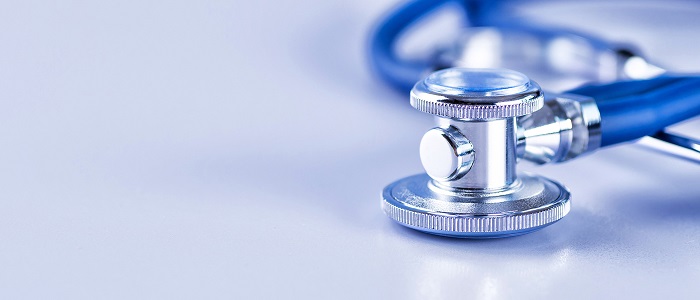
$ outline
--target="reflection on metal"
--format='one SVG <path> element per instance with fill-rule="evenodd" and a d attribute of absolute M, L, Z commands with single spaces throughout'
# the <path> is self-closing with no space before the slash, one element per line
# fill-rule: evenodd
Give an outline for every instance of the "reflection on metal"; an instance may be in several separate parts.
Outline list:
<path fill-rule="evenodd" d="M 537 84 L 521 73 L 503 69 L 471 69 L 453 68 L 435 72 L 417 84 L 411 92 L 411 105 L 418 110 L 436 116 L 438 126 L 428 131 L 421 143 L 421 160 L 427 173 L 403 178 L 388 185 L 382 192 L 382 208 L 388 216 L 402 225 L 428 233 L 454 237 L 489 238 L 519 235 L 539 229 L 558 221 L 570 211 L 570 194 L 563 185 L 540 176 L 517 172 L 518 138 L 517 118 L 537 112 L 544 106 L 544 98 Z M 591 148 L 587 133 L 580 139 L 568 138 L 577 135 L 577 126 L 568 126 L 565 148 L 561 159 Z M 577 109 L 561 108 L 572 116 L 571 124 L 585 124 L 587 119 L 582 117 L 580 104 Z M 543 128 L 531 127 L 532 131 L 521 131 L 534 137 Z M 528 141 L 525 137 L 523 144 L 527 147 Z M 531 145 L 537 146 L 535 141 L 529 141 Z M 584 131 L 589 127 L 581 125 Z"/>
<path fill-rule="evenodd" d="M 518 137 L 518 157 L 538 164 L 553 163 L 565 161 L 593 151 L 599 148 L 601 144 L 601 117 L 594 100 L 590 98 L 576 95 L 556 95 L 548 94 L 545 98 L 545 104 L 542 109 L 518 119 L 519 130 Z"/>
<path fill-rule="evenodd" d="M 638 143 L 658 152 L 700 164 L 700 140 L 695 139 L 666 131 L 661 131 L 651 136 L 641 139 Z"/>
<path fill-rule="evenodd" d="M 639 56 L 633 56 L 628 58 L 625 62 L 623 67 L 624 73 L 628 78 L 633 79 L 643 79 L 650 78 L 661 75 L 667 71 L 663 69 L 648 62 L 643 58 Z"/>

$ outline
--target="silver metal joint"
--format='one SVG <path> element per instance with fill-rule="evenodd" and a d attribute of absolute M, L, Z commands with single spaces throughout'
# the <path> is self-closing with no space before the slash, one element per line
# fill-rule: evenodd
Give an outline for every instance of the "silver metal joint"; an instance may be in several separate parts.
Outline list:
<path fill-rule="evenodd" d="M 545 107 L 531 114 L 521 117 L 517 120 L 518 126 L 518 158 L 539 164 L 563 162 L 598 149 L 601 144 L 601 120 L 600 113 L 593 98 L 570 94 L 556 95 L 545 94 Z"/>
<path fill-rule="evenodd" d="M 544 106 L 544 96 L 537 84 L 521 73 L 503 69 L 478 69 L 452 68 L 433 73 L 415 85 L 410 94 L 410 103 L 416 109 L 436 116 L 437 127 L 427 131 L 420 144 L 420 157 L 426 173 L 401 179 L 387 186 L 382 193 L 382 207 L 388 216 L 403 225 L 429 233 L 457 237 L 484 238 L 511 236 L 526 233 L 546 226 L 562 218 L 569 210 L 569 191 L 560 184 L 540 176 L 517 172 L 519 132 L 517 118 L 536 113 Z M 527 150 L 528 141 L 523 141 L 523 149 Z M 580 147 L 572 144 L 570 148 Z M 522 131 L 523 136 L 529 132 Z"/>

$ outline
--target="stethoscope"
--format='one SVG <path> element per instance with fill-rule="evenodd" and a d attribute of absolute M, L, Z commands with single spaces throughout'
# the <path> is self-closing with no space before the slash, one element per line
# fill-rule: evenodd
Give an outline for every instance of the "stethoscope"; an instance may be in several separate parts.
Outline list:
<path fill-rule="evenodd" d="M 652 64 L 634 51 L 586 34 L 565 30 L 543 28 L 517 21 L 517 16 L 508 16 L 500 1 L 469 0 L 458 2 L 466 13 L 471 27 L 468 34 L 454 45 L 421 60 L 411 61 L 400 58 L 394 48 L 398 37 L 417 20 L 452 0 L 413 0 L 388 14 L 373 33 L 370 46 L 373 68 L 382 79 L 400 91 L 410 91 L 410 103 L 415 109 L 435 116 L 436 126 L 425 133 L 420 144 L 420 155 L 425 173 L 400 179 L 386 186 L 382 193 L 382 208 L 389 217 L 402 225 L 428 233 L 454 237 L 487 238 L 521 235 L 547 226 L 563 218 L 570 211 L 570 193 L 565 186 L 551 179 L 516 170 L 517 162 L 523 160 L 541 164 L 563 162 L 607 146 L 650 137 L 700 153 L 700 141 L 667 132 L 664 128 L 700 114 L 700 76 L 674 75 Z M 597 82 L 556 94 L 543 92 L 538 84 L 520 72 L 490 66 L 505 56 L 515 56 L 525 70 L 530 63 L 554 77 L 571 76 Z"/>

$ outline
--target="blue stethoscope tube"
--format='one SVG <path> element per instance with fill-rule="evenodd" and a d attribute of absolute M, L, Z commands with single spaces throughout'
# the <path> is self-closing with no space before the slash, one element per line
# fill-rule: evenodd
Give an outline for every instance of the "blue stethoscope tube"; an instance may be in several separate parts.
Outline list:
<path fill-rule="evenodd" d="M 564 92 L 588 96 L 595 99 L 601 114 L 602 146 L 606 146 L 629 141 L 653 134 L 672 124 L 700 115 L 700 76 L 664 75 L 656 78 L 643 80 L 621 81 L 607 84 L 589 85 Z M 414 0 L 406 3 L 389 14 L 377 27 L 370 39 L 370 61 L 375 72 L 385 81 L 396 89 L 406 92 L 434 66 L 430 58 L 422 61 L 406 61 L 397 56 L 394 47 L 396 41 L 401 33 L 421 18 L 444 4 L 455 0 Z M 480 1 L 456 1 L 464 7 L 471 25 L 512 26 L 527 26 L 518 24 L 500 24 L 495 20 L 493 7 L 498 1 Z M 538 34 L 552 34 L 556 32 L 527 27 L 527 30 L 536 30 Z M 604 46 L 605 42 L 586 36 L 595 45 Z"/>
<path fill-rule="evenodd" d="M 395 10 L 389 13 L 373 34 L 370 43 L 370 58 L 373 69 L 382 79 L 394 87 L 402 91 L 409 91 L 413 86 L 425 73 L 431 66 L 429 60 L 421 61 L 408 61 L 400 59 L 396 54 L 394 47 L 399 35 L 423 16 L 428 14 L 432 11 L 446 3 L 452 1 L 448 0 L 420 0 L 418 1 L 410 1 L 399 7 Z"/>
<path fill-rule="evenodd" d="M 700 114 L 700 77 L 686 76 L 665 76 L 645 80 L 623 81 L 607 84 L 583 86 L 569 91 L 567 93 L 589 96 L 595 99 L 601 114 L 602 146 L 606 146 L 633 140 L 649 135 L 652 135 L 668 126 L 696 116 Z"/>

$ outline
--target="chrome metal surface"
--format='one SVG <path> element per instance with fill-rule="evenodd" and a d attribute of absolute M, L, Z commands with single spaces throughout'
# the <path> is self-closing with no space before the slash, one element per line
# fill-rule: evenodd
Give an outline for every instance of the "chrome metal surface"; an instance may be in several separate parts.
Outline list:
<path fill-rule="evenodd" d="M 518 235 L 528 233 L 554 223 L 566 215 L 570 209 L 570 193 L 563 185 L 542 177 L 525 173 L 521 173 L 517 182 L 511 188 L 496 192 L 479 191 L 460 189 L 447 190 L 432 184 L 430 178 L 424 174 L 411 176 L 397 181 L 387 186 L 382 192 L 382 208 L 389 217 L 402 225 L 428 233 L 453 237 L 474 238 L 494 238 Z"/>
<path fill-rule="evenodd" d="M 491 190 L 507 188 L 516 180 L 516 134 L 515 117 L 484 121 L 476 120 L 467 121 L 441 118 L 436 118 L 439 126 L 444 128 L 449 127 L 456 128 L 461 132 L 472 142 L 474 149 L 474 162 L 470 171 L 460 178 L 448 181 L 441 181 L 440 185 L 457 188 L 478 189 L 486 189 Z"/>
<path fill-rule="evenodd" d="M 391 184 L 384 189 L 382 205 L 387 216 L 404 225 L 425 232 L 448 236 L 481 238 L 510 236 L 526 233 L 553 223 L 563 217 L 569 210 L 569 193 L 562 185 L 538 176 L 517 173 L 517 136 L 516 117 L 535 112 L 543 106 L 543 96 L 537 84 L 524 75 L 510 70 L 453 68 L 435 72 L 422 81 L 416 84 L 411 92 L 411 104 L 418 110 L 436 115 L 438 127 L 427 132 L 421 143 L 421 158 L 427 173 L 405 178 Z M 459 150 L 459 143 L 470 146 L 467 152 Z"/>
<path fill-rule="evenodd" d="M 600 113 L 595 102 L 592 98 L 569 94 L 561 95 L 555 95 L 545 94 L 545 105 L 541 110 L 518 119 L 518 157 L 539 164 L 562 162 L 593 151 L 599 148 L 601 143 Z"/>
<path fill-rule="evenodd" d="M 620 49 L 616 51 L 618 63 L 618 73 L 620 74 L 620 78 L 625 79 L 645 79 L 659 76 L 667 71 L 663 68 L 651 63 L 645 58 L 638 54 L 626 49 Z"/>
<path fill-rule="evenodd" d="M 541 108 L 543 104 L 543 97 L 538 84 L 531 81 L 523 74 L 513 71 L 502 69 L 477 69 L 451 68 L 435 72 L 415 85 L 410 94 L 410 102 L 413 107 L 420 111 L 442 117 L 461 119 L 495 119 L 522 116 L 533 112 Z"/>
<path fill-rule="evenodd" d="M 474 149 L 472 143 L 457 129 L 453 127 L 447 127 L 445 128 L 434 128 L 430 130 L 423 136 L 420 146 L 420 153 L 421 161 L 426 172 L 431 178 L 440 181 L 447 181 L 460 178 L 469 171 L 472 166 L 474 159 Z"/>
<path fill-rule="evenodd" d="M 700 140 L 694 139 L 689 137 L 683 136 L 664 130 L 657 133 L 651 136 L 643 138 L 639 141 L 640 144 L 645 146 L 658 152 L 676 157 L 700 164 Z"/>

